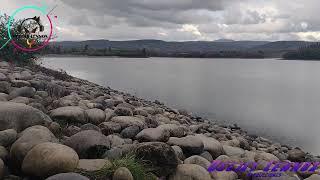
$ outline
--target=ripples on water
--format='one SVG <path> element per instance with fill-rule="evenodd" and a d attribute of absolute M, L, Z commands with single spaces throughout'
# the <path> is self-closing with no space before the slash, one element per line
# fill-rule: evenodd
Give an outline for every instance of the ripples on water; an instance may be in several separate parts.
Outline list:
<path fill-rule="evenodd" d="M 133 94 L 151 100 L 157 99 L 173 107 L 187 109 L 198 114 L 216 119 L 224 120 L 228 123 L 237 123 L 250 132 L 268 136 L 277 141 L 303 147 L 305 150 L 320 154 L 320 143 L 317 137 L 320 123 L 320 62 L 312 61 L 284 61 L 268 59 L 261 60 L 247 59 L 186 59 L 164 58 L 135 59 L 121 58 L 87 58 L 83 57 L 65 58 L 45 58 L 43 62 L 45 66 L 64 69 L 70 74 L 96 83 Z"/>

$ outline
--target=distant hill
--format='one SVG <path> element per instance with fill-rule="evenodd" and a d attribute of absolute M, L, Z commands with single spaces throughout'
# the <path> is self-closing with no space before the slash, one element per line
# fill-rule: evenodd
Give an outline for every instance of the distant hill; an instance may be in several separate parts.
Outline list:
<path fill-rule="evenodd" d="M 121 41 L 98 40 L 78 41 L 72 41 L 52 42 L 51 46 L 59 47 L 62 49 L 76 49 L 80 52 L 85 47 L 96 50 L 104 51 L 108 50 L 111 51 L 115 50 L 132 51 L 139 51 L 143 50 L 152 56 L 170 56 L 175 57 L 180 56 L 201 57 L 219 57 L 223 53 L 222 57 L 226 54 L 232 57 L 236 54 L 253 53 L 260 53 L 259 58 L 263 53 L 263 57 L 282 57 L 283 54 L 287 52 L 299 49 L 299 48 L 313 44 L 315 42 L 295 41 L 279 41 L 275 42 L 263 41 L 237 41 L 226 39 L 222 39 L 214 41 L 185 41 L 185 42 L 154 40 L 143 40 Z"/>
<path fill-rule="evenodd" d="M 219 39 L 217 40 L 213 41 L 215 42 L 234 42 L 234 40 L 228 39 Z"/>
<path fill-rule="evenodd" d="M 52 42 L 56 46 L 60 46 L 63 48 L 79 48 L 83 47 L 87 45 L 91 48 L 97 49 L 112 48 L 131 50 L 141 49 L 145 48 L 149 50 L 155 51 L 168 52 L 207 52 L 229 50 L 243 50 L 261 45 L 268 43 L 267 41 L 234 41 L 230 42 L 200 41 L 173 42 L 170 42 L 158 40 L 144 40 L 122 41 L 96 40 L 89 40 L 87 41 L 72 41 Z"/>

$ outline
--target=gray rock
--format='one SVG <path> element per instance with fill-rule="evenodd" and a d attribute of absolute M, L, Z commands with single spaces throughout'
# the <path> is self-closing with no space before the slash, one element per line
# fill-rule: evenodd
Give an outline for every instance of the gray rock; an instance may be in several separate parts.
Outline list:
<path fill-rule="evenodd" d="M 35 95 L 36 91 L 34 88 L 30 87 L 23 87 L 15 89 L 9 93 L 9 99 L 13 99 L 20 96 L 22 97 L 26 97 L 31 98 Z"/>
<path fill-rule="evenodd" d="M 288 154 L 288 160 L 295 162 L 303 162 L 305 160 L 306 154 L 306 153 L 299 149 L 293 149 L 289 151 Z"/>
<path fill-rule="evenodd" d="M 172 146 L 173 150 L 174 150 L 176 155 L 179 159 L 183 161 L 184 159 L 185 161 L 185 157 L 182 150 L 179 146 Z"/>
<path fill-rule="evenodd" d="M 123 156 L 123 152 L 121 148 L 117 147 L 113 148 L 105 152 L 105 153 L 102 157 L 106 159 L 112 160 L 121 158 Z"/>
<path fill-rule="evenodd" d="M 22 167 L 22 171 L 27 174 L 39 177 L 46 177 L 60 173 L 73 172 L 77 167 L 79 160 L 77 153 L 72 149 L 66 146 L 60 144 L 50 143 L 43 143 L 36 146 L 30 150 L 26 156 L 23 161 Z"/>
<path fill-rule="evenodd" d="M 11 84 L 5 81 L 0 81 L 0 92 L 3 93 L 7 93 L 8 94 L 9 93 L 11 88 Z"/>
<path fill-rule="evenodd" d="M 110 120 L 113 122 L 120 124 L 122 129 L 123 129 L 130 126 L 135 126 L 133 125 L 140 127 L 138 128 L 142 128 L 146 125 L 145 124 L 144 120 L 137 117 L 127 116 L 118 116 L 114 117 Z"/>
<path fill-rule="evenodd" d="M 114 172 L 113 177 L 112 179 L 115 180 L 134 180 L 134 179 L 130 171 L 128 171 L 130 170 L 124 167 L 121 167 L 119 168 Z"/>
<path fill-rule="evenodd" d="M 245 151 L 243 149 L 235 147 L 224 145 L 223 144 L 223 148 L 224 150 L 226 155 L 230 157 L 238 158 L 242 157 L 245 153 Z"/>
<path fill-rule="evenodd" d="M 4 61 L 0 61 L 0 67 L 3 68 L 9 68 L 10 66 L 8 62 Z"/>
<path fill-rule="evenodd" d="M 184 154 L 188 156 L 201 154 L 204 150 L 204 145 L 202 141 L 198 137 L 194 136 L 187 136 L 182 138 L 170 137 L 168 142 L 167 143 L 167 144 L 172 145 L 176 145 L 182 148 Z"/>
<path fill-rule="evenodd" d="M 38 103 L 32 103 L 28 104 L 28 105 L 41 111 L 45 113 L 47 113 L 47 110 L 46 109 L 42 104 Z"/>
<path fill-rule="evenodd" d="M 16 79 L 21 80 L 31 80 L 33 77 L 30 72 L 26 71 L 22 71 L 16 78 Z"/>
<path fill-rule="evenodd" d="M 149 116 L 148 112 L 142 109 L 138 108 L 136 108 L 133 113 L 135 115 L 139 115 L 147 117 Z"/>
<path fill-rule="evenodd" d="M 93 124 L 87 123 L 89 124 L 85 124 L 80 127 L 82 131 L 83 130 L 94 130 L 100 132 L 101 132 L 100 128 L 97 126 Z"/>
<path fill-rule="evenodd" d="M 204 168 L 206 169 L 210 166 L 210 162 L 204 158 L 200 156 L 196 155 L 195 155 L 193 156 L 192 156 L 184 160 L 184 164 L 195 164 L 199 165 Z"/>
<path fill-rule="evenodd" d="M 89 109 L 85 111 L 85 112 L 90 123 L 96 124 L 97 125 L 103 122 L 104 121 L 105 121 L 106 116 L 105 112 L 99 109 Z"/>
<path fill-rule="evenodd" d="M 201 155 L 200 153 L 200 156 L 206 159 L 210 162 L 212 162 L 214 160 L 212 156 L 208 151 L 204 151 Z"/>
<path fill-rule="evenodd" d="M 180 164 L 178 166 L 173 174 L 169 176 L 168 180 L 211 180 L 211 177 L 208 171 L 204 168 L 198 165 L 194 164 Z"/>
<path fill-rule="evenodd" d="M 39 144 L 47 142 L 53 142 L 55 143 L 59 141 L 56 138 L 48 128 L 41 126 L 34 126 L 26 129 L 22 132 L 19 134 L 19 138 L 15 141 L 11 147 L 10 151 L 10 155 L 11 159 L 15 164 L 18 168 L 22 163 L 22 162 L 29 151 L 34 147 Z"/>
<path fill-rule="evenodd" d="M 304 180 L 320 180 L 320 175 L 316 174 L 314 174 L 309 177 Z"/>
<path fill-rule="evenodd" d="M 52 133 L 56 135 L 60 135 L 61 133 L 62 128 L 61 128 L 60 124 L 56 122 L 52 122 L 49 127 L 49 129 Z"/>
<path fill-rule="evenodd" d="M 126 144 L 125 140 L 116 135 L 109 135 L 108 134 L 107 139 L 110 143 L 110 147 L 112 148 L 121 146 L 125 144 Z"/>
<path fill-rule="evenodd" d="M 0 93 L 0 101 L 8 101 L 8 99 L 9 95 L 4 93 Z"/>
<path fill-rule="evenodd" d="M 1 180 L 4 176 L 5 172 L 5 165 L 2 159 L 0 159 L 0 178 Z"/>
<path fill-rule="evenodd" d="M 128 138 L 132 139 L 133 138 L 140 132 L 140 128 L 137 126 L 131 126 L 129 127 L 128 127 L 121 131 L 121 136 L 124 138 Z"/>
<path fill-rule="evenodd" d="M 108 160 L 104 159 L 80 159 L 79 162 L 77 169 L 83 171 L 91 173 L 94 172 L 101 170 L 103 168 L 105 168 L 112 167 L 112 163 Z"/>
<path fill-rule="evenodd" d="M 279 161 L 279 159 L 274 155 L 269 153 L 263 152 L 260 152 L 256 153 L 256 154 L 254 158 L 256 162 L 262 160 L 270 162 L 271 161 Z"/>
<path fill-rule="evenodd" d="M 6 75 L 0 72 L 0 81 L 6 81 L 8 79 Z"/>
<path fill-rule="evenodd" d="M 214 158 L 215 158 L 223 154 L 224 154 L 224 150 L 222 144 L 220 142 L 213 138 L 198 134 L 198 135 L 195 136 L 198 137 L 203 142 L 204 146 L 204 150 L 209 152 L 212 156 Z"/>
<path fill-rule="evenodd" d="M 155 121 L 164 123 L 165 124 L 170 124 L 171 122 L 169 118 L 164 116 L 165 115 L 159 114 L 158 114 L 154 116 Z"/>
<path fill-rule="evenodd" d="M 172 173 L 177 166 L 178 164 L 178 160 L 173 149 L 168 145 L 164 143 L 158 142 L 148 142 L 150 143 L 145 143 L 139 144 L 136 150 L 136 154 L 137 158 L 150 162 L 152 164 L 153 170 L 152 172 L 159 177 L 166 176 Z"/>
<path fill-rule="evenodd" d="M 51 123 L 51 119 L 47 115 L 40 111 L 36 109 L 26 105 L 17 103 L 5 102 L 1 102 L 0 105 L 0 130 L 13 129 L 14 129 L 18 132 L 19 132 L 29 127 L 36 125 L 47 125 Z"/>
<path fill-rule="evenodd" d="M 76 173 L 60 173 L 62 174 L 58 174 L 50 177 L 45 180 L 90 180 L 90 179 L 86 177 Z"/>
<path fill-rule="evenodd" d="M 114 112 L 114 110 L 110 109 L 105 109 L 105 112 L 106 116 L 105 121 L 110 121 L 112 117 L 116 116 Z"/>
<path fill-rule="evenodd" d="M 17 97 L 9 101 L 15 103 L 29 104 L 30 101 L 29 98 L 25 97 Z"/>
<path fill-rule="evenodd" d="M 8 151 L 5 147 L 1 146 L 0 147 L 0 159 L 3 159 L 1 160 L 6 161 L 7 160 L 9 156 L 9 152 Z"/>
<path fill-rule="evenodd" d="M 182 126 L 179 126 L 175 124 L 163 124 L 165 125 L 161 125 L 157 128 L 160 128 L 168 130 L 170 133 L 170 137 L 178 137 L 178 138 L 186 136 L 187 132 L 187 128 Z"/>
<path fill-rule="evenodd" d="M 116 107 L 115 111 L 114 112 L 116 115 L 121 116 L 133 116 L 133 112 L 132 111 L 130 108 L 122 107 Z"/>
<path fill-rule="evenodd" d="M 31 83 L 27 81 L 19 80 L 14 80 L 12 81 L 11 81 L 13 86 L 18 88 L 25 87 L 25 86 L 30 87 L 31 85 Z"/>
<path fill-rule="evenodd" d="M 6 147 L 10 146 L 15 142 L 17 138 L 17 134 L 16 130 L 12 129 L 7 129 L 9 130 L 0 131 L 0 146 L 2 146 Z"/>
<path fill-rule="evenodd" d="M 69 126 L 63 130 L 63 133 L 67 136 L 72 136 L 80 132 L 81 130 L 82 129 L 78 127 L 73 125 L 71 125 Z"/>
<path fill-rule="evenodd" d="M 234 172 L 232 171 L 226 172 L 228 171 L 224 171 L 218 172 L 220 171 L 216 171 L 212 173 L 211 172 L 213 179 L 222 180 L 236 180 L 238 179 L 238 175 Z"/>
<path fill-rule="evenodd" d="M 113 122 L 103 122 L 105 123 L 101 123 L 99 126 L 101 130 L 104 135 L 108 135 L 116 133 L 120 133 L 121 131 L 121 125 L 117 123 Z"/>
<path fill-rule="evenodd" d="M 63 107 L 56 109 L 52 111 L 51 110 L 50 116 L 55 119 L 59 119 L 69 121 L 77 122 L 81 123 L 85 123 L 87 122 L 85 114 L 85 112 L 82 108 L 75 106 L 66 106 L 68 107 Z"/>
<path fill-rule="evenodd" d="M 95 158 L 100 158 L 105 152 L 107 150 L 111 148 L 110 142 L 107 138 L 107 137 L 100 133 L 96 131 L 90 130 L 86 130 L 88 131 L 82 131 L 72 136 L 66 140 L 64 144 L 74 149 L 78 154 L 81 159 L 85 159 L 90 158 L 90 159 Z"/>
<path fill-rule="evenodd" d="M 142 142 L 166 142 L 168 141 L 170 136 L 170 132 L 168 130 L 161 128 L 148 128 L 141 131 L 141 132 L 136 135 L 136 139 Z"/>

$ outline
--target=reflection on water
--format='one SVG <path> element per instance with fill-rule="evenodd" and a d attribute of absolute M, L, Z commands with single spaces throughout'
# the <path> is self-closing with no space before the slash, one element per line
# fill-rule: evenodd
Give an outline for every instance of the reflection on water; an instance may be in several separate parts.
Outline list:
<path fill-rule="evenodd" d="M 150 100 L 157 99 L 173 107 L 184 108 L 201 115 L 225 121 L 229 123 L 237 123 L 250 132 L 268 136 L 278 141 L 304 147 L 308 151 L 320 154 L 320 143 L 317 137 L 320 117 L 320 62 L 304 61 L 293 61 L 238 59 L 186 59 L 164 58 L 136 59 L 116 58 L 47 58 L 43 61 L 46 66 L 64 69 L 70 74 L 102 85 L 125 91 Z"/>

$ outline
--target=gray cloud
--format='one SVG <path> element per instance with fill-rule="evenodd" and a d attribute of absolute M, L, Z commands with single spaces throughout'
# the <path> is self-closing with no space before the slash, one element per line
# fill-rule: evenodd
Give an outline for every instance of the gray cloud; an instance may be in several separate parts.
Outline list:
<path fill-rule="evenodd" d="M 222 38 L 229 38 L 237 40 L 320 40 L 320 22 L 317 15 L 320 1 L 316 0 L 292 0 L 289 2 L 286 0 L 161 0 L 159 1 L 153 0 L 52 0 L 46 0 L 47 4 L 52 8 L 55 4 L 59 5 L 55 12 L 59 17 L 59 21 L 56 23 L 59 40 L 64 40 L 89 39 L 93 38 L 117 40 L 136 39 L 159 39 L 172 41 L 195 40 L 212 40 Z M 11 0 L 6 3 L 3 6 L 12 12 L 15 8 L 26 5 L 22 0 Z M 41 4 L 42 0 L 31 0 L 27 3 Z"/>

